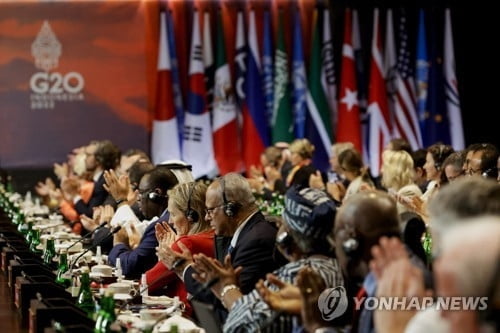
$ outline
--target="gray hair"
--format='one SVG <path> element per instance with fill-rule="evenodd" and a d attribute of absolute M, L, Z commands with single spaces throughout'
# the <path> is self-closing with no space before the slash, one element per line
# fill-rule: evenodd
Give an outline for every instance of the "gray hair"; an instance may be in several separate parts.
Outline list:
<path fill-rule="evenodd" d="M 433 227 L 440 229 L 445 228 L 457 222 L 457 220 L 485 215 L 500 215 L 500 184 L 493 180 L 480 177 L 463 177 L 454 182 L 442 187 L 435 197 L 429 201 L 428 209 Z"/>
<path fill-rule="evenodd" d="M 446 233 L 449 228 L 470 218 L 488 215 L 500 216 L 500 184 L 493 180 L 480 177 L 463 177 L 453 182 L 446 185 L 429 201 L 428 208 L 431 223 L 433 242 L 433 251 L 435 254 L 440 251 L 440 238 Z"/>
<path fill-rule="evenodd" d="M 252 191 L 249 183 L 244 177 L 237 173 L 228 173 L 219 179 L 219 184 L 223 178 L 224 184 L 224 194 L 227 201 L 233 201 L 240 204 L 244 209 L 255 203 L 255 198 Z"/>
<path fill-rule="evenodd" d="M 443 236 L 442 243 L 443 259 L 437 265 L 449 272 L 451 271 L 457 282 L 455 290 L 461 294 L 457 296 L 493 296 L 488 294 L 492 287 L 491 282 L 497 269 L 500 252 L 500 217 L 496 216 L 486 216 L 479 218 L 472 219 L 467 223 L 455 226 L 451 229 Z M 493 283 L 498 283 L 498 281 L 493 281 Z"/>

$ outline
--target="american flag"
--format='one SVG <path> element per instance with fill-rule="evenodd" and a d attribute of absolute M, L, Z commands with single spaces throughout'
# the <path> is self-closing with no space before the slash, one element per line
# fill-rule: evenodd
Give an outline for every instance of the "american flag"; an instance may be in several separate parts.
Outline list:
<path fill-rule="evenodd" d="M 396 93 L 394 96 L 394 129 L 396 135 L 408 141 L 414 150 L 422 147 L 422 139 L 416 109 L 416 96 L 413 66 L 410 60 L 410 51 L 408 44 L 407 24 L 405 15 L 403 11 L 400 18 L 399 31 L 399 45 L 397 61 L 396 86 Z"/>

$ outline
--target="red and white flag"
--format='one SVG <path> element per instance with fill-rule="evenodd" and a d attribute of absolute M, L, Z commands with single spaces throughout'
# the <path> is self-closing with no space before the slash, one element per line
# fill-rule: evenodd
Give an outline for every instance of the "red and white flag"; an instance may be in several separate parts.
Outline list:
<path fill-rule="evenodd" d="M 362 149 L 361 128 L 358 94 L 356 80 L 355 62 L 352 37 L 352 14 L 350 9 L 346 9 L 345 15 L 344 32 L 344 39 L 342 53 L 339 94 L 338 113 L 338 119 L 336 133 L 336 142 L 352 142 L 357 150 L 361 153 Z"/>
<path fill-rule="evenodd" d="M 455 70 L 455 62 L 453 46 L 452 26 L 451 22 L 450 9 L 446 9 L 445 14 L 445 25 L 444 48 L 444 61 L 443 66 L 445 81 L 445 86 L 446 102 L 450 128 L 451 144 L 455 150 L 461 150 L 465 148 L 463 126 L 460 107 L 460 103 Z"/>
<path fill-rule="evenodd" d="M 212 132 L 206 97 L 206 90 L 204 78 L 204 67 L 203 50 L 201 40 L 199 16 L 198 11 L 194 11 L 191 46 L 189 72 L 189 82 L 188 111 L 185 115 L 184 132 L 183 155 L 185 161 L 193 166 L 192 172 L 194 177 L 198 178 L 205 175 L 215 175 L 216 165 L 213 151 Z"/>
<path fill-rule="evenodd" d="M 368 99 L 369 127 L 369 147 L 370 169 L 373 176 L 377 176 L 380 174 L 381 158 L 381 154 L 385 146 L 391 138 L 392 128 L 390 121 L 390 116 L 389 112 L 385 82 L 383 72 L 382 46 L 379 22 L 379 14 L 378 9 L 374 9 L 374 21 L 370 68 L 370 75 Z"/>
<path fill-rule="evenodd" d="M 223 21 L 220 12 L 217 22 L 217 37 L 215 63 L 215 79 L 214 92 L 213 115 L 213 132 L 215 156 L 220 174 L 225 174 L 229 172 L 240 172 L 243 168 L 240 144 L 240 139 L 237 115 L 238 109 L 236 103 L 235 92 L 233 88 L 229 66 L 226 57 Z"/>
<path fill-rule="evenodd" d="M 181 156 L 177 123 L 176 113 L 174 105 L 174 99 L 171 75 L 171 61 L 167 37 L 168 35 L 167 31 L 166 16 L 163 11 L 160 15 L 160 31 L 157 70 L 157 79 L 156 106 L 152 129 L 151 153 L 153 163 L 156 164 L 166 160 L 180 160 Z"/>

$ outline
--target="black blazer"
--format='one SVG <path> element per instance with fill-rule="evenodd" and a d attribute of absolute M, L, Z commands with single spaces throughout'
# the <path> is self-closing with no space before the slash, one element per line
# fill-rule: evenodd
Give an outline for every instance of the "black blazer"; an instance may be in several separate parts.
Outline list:
<path fill-rule="evenodd" d="M 264 278 L 265 274 L 273 271 L 284 263 L 281 256 L 275 258 L 275 240 L 277 230 L 275 226 L 266 220 L 260 211 L 251 217 L 240 233 L 236 245 L 231 253 L 231 261 L 234 268 L 241 266 L 243 267 L 239 281 L 239 286 L 243 294 L 246 294 L 255 288 L 255 284 L 260 278 Z M 189 266 L 184 277 L 184 281 L 187 291 L 196 299 L 200 301 L 214 304 L 216 310 L 224 310 L 223 306 L 218 301 L 212 293 L 207 291 L 201 292 L 201 286 L 197 281 L 192 278 L 193 268 Z M 219 259 L 227 254 L 227 247 L 226 253 L 217 255 Z M 215 244 L 216 249 L 218 244 Z"/>

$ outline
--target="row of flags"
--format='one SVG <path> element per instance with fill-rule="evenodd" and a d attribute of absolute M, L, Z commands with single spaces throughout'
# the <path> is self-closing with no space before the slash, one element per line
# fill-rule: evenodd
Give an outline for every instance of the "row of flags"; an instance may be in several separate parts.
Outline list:
<path fill-rule="evenodd" d="M 303 29 L 299 10 L 295 9 L 293 15 L 292 47 L 287 49 L 283 13 L 279 11 L 277 22 L 271 22 L 270 12 L 263 13 L 262 40 L 258 39 L 255 12 L 250 10 L 246 19 L 243 11 L 237 12 L 234 69 L 230 70 L 227 56 L 223 22 L 220 10 L 216 21 L 215 48 L 212 47 L 209 12 L 205 12 L 201 30 L 199 12 L 194 10 L 189 63 L 189 85 L 187 94 L 187 105 L 183 105 L 173 30 L 173 20 L 170 12 L 161 12 L 158 51 L 158 79 L 155 118 L 153 122 L 152 145 L 152 156 L 154 164 L 169 159 L 181 159 L 193 165 L 194 177 L 244 171 L 260 163 L 260 155 L 267 146 L 280 141 L 290 142 L 297 138 L 308 138 L 316 147 L 313 162 L 318 169 L 327 171 L 332 142 L 353 142 L 356 148 L 362 152 L 374 175 L 379 173 L 381 152 L 390 139 L 397 137 L 405 138 L 414 149 L 425 147 L 437 141 L 452 144 L 456 150 L 465 148 L 455 68 L 450 11 L 446 9 L 442 53 L 436 43 L 428 43 L 423 9 L 419 14 L 416 55 L 411 54 L 408 23 L 404 11 L 395 22 L 391 8 L 386 11 L 384 36 L 378 8 L 374 10 L 370 64 L 367 82 L 360 75 L 360 61 L 358 55 L 361 48 L 357 10 L 346 9 L 339 74 L 335 70 L 330 11 L 326 8 L 317 8 L 312 21 L 311 47 L 308 66 L 304 58 Z M 363 101 L 360 91 L 364 91 L 363 82 L 368 84 L 367 100 Z M 277 24 L 277 37 L 272 36 L 272 24 Z"/>

